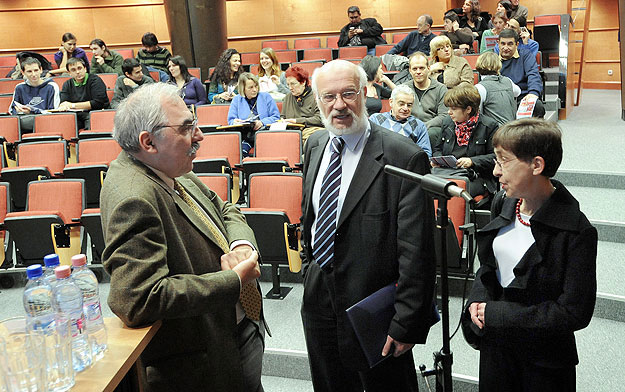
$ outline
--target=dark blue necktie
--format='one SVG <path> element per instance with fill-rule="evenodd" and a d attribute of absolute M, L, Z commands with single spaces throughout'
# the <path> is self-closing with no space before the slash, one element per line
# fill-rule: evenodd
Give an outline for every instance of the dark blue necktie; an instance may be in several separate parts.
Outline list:
<path fill-rule="evenodd" d="M 334 137 L 331 142 L 331 153 L 330 162 L 323 179 L 321 188 L 315 234 L 315 242 L 313 250 L 313 256 L 321 268 L 331 265 L 334 258 L 334 246 L 337 222 L 338 199 L 340 188 L 342 171 L 341 162 L 341 153 L 344 146 L 344 140 L 338 137 Z"/>

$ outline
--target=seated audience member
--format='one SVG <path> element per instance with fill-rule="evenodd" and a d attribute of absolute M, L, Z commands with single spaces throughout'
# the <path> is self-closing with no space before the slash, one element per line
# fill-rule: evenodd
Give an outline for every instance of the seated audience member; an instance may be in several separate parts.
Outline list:
<path fill-rule="evenodd" d="M 52 65 L 46 58 L 39 54 L 35 52 L 24 51 L 16 53 L 16 63 L 15 67 L 8 72 L 4 77 L 16 80 L 17 79 L 26 79 L 25 75 L 23 75 L 22 70 L 20 63 L 24 60 L 28 58 L 34 58 L 38 60 L 42 69 L 41 78 L 45 78 L 50 75 L 50 70 L 52 70 Z"/>
<path fill-rule="evenodd" d="M 461 323 L 465 339 L 472 347 L 480 351 L 479 390 L 483 392 L 516 391 L 576 391 L 576 366 L 579 361 L 574 333 L 588 326 L 593 317 L 597 293 L 597 230 L 580 210 L 580 204 L 563 184 L 553 179 L 562 160 L 562 133 L 556 123 L 534 119 L 521 119 L 507 124 L 498 130 L 493 139 L 496 161 L 494 174 L 502 185 L 502 191 L 493 198 L 490 222 L 478 231 L 477 240 L 480 266 L 461 317 Z"/>
<path fill-rule="evenodd" d="M 109 100 L 106 91 L 106 86 L 100 77 L 95 74 L 89 74 L 86 69 L 83 62 L 77 58 L 70 58 L 67 62 L 67 70 L 72 78 L 64 82 L 60 96 L 60 104 L 58 108 L 60 111 L 73 110 L 78 110 L 77 115 L 78 125 L 79 129 L 89 129 L 89 111 L 94 110 L 105 109 L 109 107 Z"/>
<path fill-rule="evenodd" d="M 285 74 L 281 71 L 280 64 L 274 50 L 271 48 L 263 48 L 260 53 L 259 58 L 259 64 L 260 64 L 258 76 L 259 76 L 260 91 L 269 93 L 276 101 L 282 101 L 285 95 L 289 93 L 289 88 L 287 87 Z"/>
<path fill-rule="evenodd" d="M 386 99 L 390 98 L 392 90 L 395 88 L 395 84 L 383 73 L 381 59 L 378 57 L 367 55 L 362 60 L 359 67 L 363 68 L 367 76 L 367 85 L 365 86 L 366 108 L 369 116 L 372 114 L 381 112 L 382 107 L 382 99 Z M 382 86 L 383 82 L 386 86 Z"/>
<path fill-rule="evenodd" d="M 303 124 L 307 126 L 302 131 L 302 142 L 304 143 L 311 134 L 323 127 L 318 106 L 311 88 L 308 71 L 296 65 L 291 67 L 285 72 L 287 85 L 291 92 L 284 97 L 283 102 L 281 117 L 285 122 Z"/>
<path fill-rule="evenodd" d="M 407 57 L 413 53 L 419 51 L 427 55 L 430 50 L 430 42 L 436 35 L 432 33 L 431 28 L 433 21 L 430 15 L 424 14 L 419 17 L 416 24 L 417 30 L 411 32 L 386 53 L 391 54 L 402 54 Z"/>
<path fill-rule="evenodd" d="M 533 56 L 536 56 L 539 50 L 539 45 L 537 41 L 531 39 L 529 31 L 524 27 L 520 27 L 519 21 L 515 19 L 511 19 L 506 23 L 506 28 L 512 29 L 517 33 L 519 38 L 518 50 L 525 50 L 531 52 Z M 499 46 L 498 43 L 495 47 L 495 53 L 499 54 Z"/>
<path fill-rule="evenodd" d="M 497 182 L 493 175 L 494 157 L 492 138 L 499 125 L 494 120 L 479 112 L 480 96 L 475 86 L 458 87 L 448 91 L 445 96 L 445 104 L 449 109 L 449 116 L 443 121 L 442 136 L 433 147 L 433 156 L 447 156 L 452 155 L 458 160 L 455 168 L 442 168 L 432 162 L 432 173 L 443 176 L 463 176 L 469 179 L 468 190 L 472 197 L 488 193 L 493 195 L 497 190 Z"/>
<path fill-rule="evenodd" d="M 169 83 L 176 85 L 179 89 L 180 94 L 187 106 L 196 105 L 203 105 L 208 103 L 206 89 L 200 80 L 189 73 L 187 65 L 182 56 L 174 56 L 169 59 L 168 66 Z"/>
<path fill-rule="evenodd" d="M 505 13 L 507 18 L 510 19 L 512 14 L 512 3 L 508 0 L 501 0 L 497 2 L 497 6 L 496 13 L 502 12 Z"/>
<path fill-rule="evenodd" d="M 466 27 L 472 30 L 474 40 L 480 42 L 483 32 L 488 29 L 488 20 L 484 17 L 481 16 L 481 8 L 479 0 L 465 0 L 462 7 L 462 11 L 464 16 L 460 21 L 460 27 Z"/>
<path fill-rule="evenodd" d="M 22 60 L 20 65 L 25 81 L 17 85 L 15 89 L 10 107 L 10 113 L 14 115 L 19 115 L 20 127 L 22 133 L 32 132 L 34 125 L 34 115 L 39 114 L 51 109 L 57 108 L 60 102 L 58 85 L 49 78 L 45 80 L 41 78 L 42 72 L 42 68 L 39 61 L 35 58 L 28 57 Z"/>
<path fill-rule="evenodd" d="M 473 85 L 473 72 L 467 60 L 460 56 L 455 56 L 450 40 L 445 36 L 442 35 L 433 39 L 430 44 L 432 64 L 429 69 L 430 74 L 440 82 L 446 85 L 450 89 L 457 86 L 464 85 Z"/>
<path fill-rule="evenodd" d="M 96 38 L 91 41 L 90 45 L 93 55 L 91 62 L 91 73 L 116 73 L 119 75 L 123 76 L 122 67 L 123 57 L 118 53 L 113 50 L 108 49 L 104 41 L 98 38 Z"/>
<path fill-rule="evenodd" d="M 67 61 L 71 58 L 77 58 L 82 61 L 88 73 L 90 70 L 89 61 L 84 50 L 76 46 L 76 37 L 70 32 L 63 34 L 62 39 L 62 44 L 58 52 L 55 53 L 54 58 L 58 68 L 49 72 L 54 75 L 56 75 L 65 73 L 67 69 Z"/>
<path fill-rule="evenodd" d="M 492 19 L 492 29 L 486 30 L 482 35 L 480 47 L 480 53 L 483 53 L 487 51 L 493 51 L 495 48 L 488 49 L 487 44 L 487 37 L 498 37 L 499 33 L 504 29 L 508 21 L 506 14 L 502 12 L 497 12 Z"/>
<path fill-rule="evenodd" d="M 236 49 L 229 48 L 225 50 L 220 56 L 210 79 L 210 85 L 208 93 L 208 100 L 210 103 L 225 104 L 230 104 L 235 95 L 238 93 L 237 88 L 239 75 L 244 71 L 241 65 L 241 58 Z"/>
<path fill-rule="evenodd" d="M 502 62 L 501 74 L 511 79 L 514 83 L 520 87 L 521 93 L 517 98 L 517 107 L 526 96 L 536 99 L 536 103 L 533 113 L 533 117 L 544 117 L 545 113 L 544 106 L 540 98 L 542 91 L 542 80 L 539 74 L 538 67 L 535 56 L 528 51 L 518 49 L 519 36 L 513 29 L 504 29 L 499 36 L 500 57 Z"/>
<path fill-rule="evenodd" d="M 158 40 L 155 34 L 150 32 L 148 32 L 143 35 L 141 40 L 143 47 L 142 49 L 138 50 L 136 57 L 140 63 L 146 65 L 150 71 L 155 70 L 159 70 L 165 73 L 167 72 L 167 67 L 169 59 L 171 55 L 170 51 L 166 48 L 158 46 Z"/>
<path fill-rule="evenodd" d="M 248 123 L 254 124 L 252 130 L 242 133 L 242 151 L 244 156 L 248 156 L 250 150 L 254 145 L 254 138 L 255 132 L 265 126 L 278 121 L 280 117 L 280 113 L 274 100 L 268 93 L 259 92 L 259 88 L 258 77 L 248 72 L 243 72 L 238 79 L 238 90 L 240 94 L 234 97 L 230 106 L 228 114 L 228 124 L 230 125 Z"/>
<path fill-rule="evenodd" d="M 411 112 L 415 99 L 415 94 L 413 90 L 406 85 L 400 85 L 393 90 L 390 100 L 391 108 L 391 112 L 377 113 L 373 114 L 369 117 L 370 121 L 385 128 L 408 137 L 426 152 L 429 158 L 433 155 L 426 125 L 420 120 L 413 116 Z"/>
<path fill-rule="evenodd" d="M 521 17 L 525 18 L 526 21 L 528 17 L 528 8 L 519 4 L 520 0 L 510 0 L 511 4 L 511 12 L 510 19 L 517 19 Z"/>
<path fill-rule="evenodd" d="M 154 83 L 153 79 L 143 73 L 141 64 L 135 58 L 123 59 L 122 65 L 123 77 L 118 77 L 114 89 L 114 95 L 111 102 L 111 108 L 116 109 L 122 101 L 138 88 L 144 84 Z"/>
<path fill-rule="evenodd" d="M 517 109 L 516 98 L 521 92 L 520 88 L 507 77 L 499 74 L 502 66 L 499 56 L 492 52 L 485 52 L 477 59 L 476 68 L 481 76 L 481 80 L 476 86 L 481 98 L 480 105 L 480 112 L 492 118 L 500 125 L 516 119 L 516 111 Z"/>
<path fill-rule="evenodd" d="M 473 53 L 472 43 L 474 39 L 473 37 L 473 33 L 470 28 L 466 27 L 461 28 L 459 24 L 459 18 L 454 12 L 450 12 L 444 15 L 444 30 L 440 35 L 448 38 L 454 50 L 458 50 L 460 54 Z"/>
<path fill-rule="evenodd" d="M 382 36 L 383 31 L 382 27 L 375 18 L 368 18 L 362 19 L 359 7 L 355 6 L 350 6 L 347 11 L 350 22 L 341 29 L 338 44 L 339 47 L 352 46 L 367 46 L 369 55 L 375 55 L 375 46 L 379 44 L 386 44 L 385 40 Z"/>
<path fill-rule="evenodd" d="M 429 77 L 428 59 L 422 52 L 416 52 L 410 56 L 409 65 L 409 71 L 412 77 L 411 81 L 404 83 L 415 91 L 415 101 L 412 107 L 412 115 L 424 122 L 427 127 L 432 147 L 440 137 L 440 133 L 443 120 L 447 115 L 448 110 L 444 103 L 444 97 L 447 91 L 447 87 L 435 79 Z"/>

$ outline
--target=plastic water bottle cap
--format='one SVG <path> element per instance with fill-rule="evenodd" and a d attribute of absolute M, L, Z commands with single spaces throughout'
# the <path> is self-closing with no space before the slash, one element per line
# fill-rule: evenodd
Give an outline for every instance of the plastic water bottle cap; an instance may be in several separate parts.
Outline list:
<path fill-rule="evenodd" d="M 82 266 L 86 264 L 86 255 L 83 254 L 79 254 L 74 256 L 71 258 L 72 265 L 75 267 L 79 267 Z"/>
<path fill-rule="evenodd" d="M 69 266 L 64 265 L 62 266 L 56 267 L 54 270 L 56 278 L 61 279 L 69 277 L 71 274 L 71 270 Z"/>
<path fill-rule="evenodd" d="M 41 265 L 40 264 L 36 264 L 34 265 L 28 266 L 26 271 L 27 275 L 27 278 L 30 280 L 38 277 L 43 275 L 43 270 Z"/>
<path fill-rule="evenodd" d="M 56 254 L 49 254 L 44 257 L 44 263 L 47 268 L 51 268 L 60 265 L 59 256 Z"/>

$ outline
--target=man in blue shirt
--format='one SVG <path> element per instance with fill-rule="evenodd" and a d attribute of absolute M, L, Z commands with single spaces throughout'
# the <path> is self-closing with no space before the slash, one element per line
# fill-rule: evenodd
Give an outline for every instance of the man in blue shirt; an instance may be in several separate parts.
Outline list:
<path fill-rule="evenodd" d="M 429 158 L 433 155 L 427 128 L 424 122 L 411 115 L 411 112 L 415 99 L 414 91 L 408 86 L 404 85 L 399 85 L 393 91 L 390 98 L 391 112 L 378 113 L 372 114 L 369 119 L 374 123 L 390 130 L 408 137 L 426 152 Z"/>
<path fill-rule="evenodd" d="M 535 57 L 539 50 L 539 46 L 538 42 L 530 38 L 530 34 L 526 27 L 521 28 L 519 22 L 515 19 L 510 19 L 507 23 L 506 27 L 515 31 L 519 35 L 519 39 L 518 50 L 525 50 L 531 52 Z M 499 55 L 499 46 L 497 43 L 494 50 Z"/>
<path fill-rule="evenodd" d="M 518 50 L 519 38 L 518 34 L 512 29 L 504 29 L 499 35 L 500 56 L 502 63 L 501 75 L 505 76 L 511 79 L 515 84 L 521 88 L 521 93 L 517 98 L 517 107 L 526 96 L 530 98 L 536 98 L 536 103 L 533 113 L 533 117 L 538 117 L 543 118 L 545 114 L 545 110 L 542 102 L 539 98 L 543 92 L 542 80 L 539 74 L 535 56 L 531 52 L 524 50 Z"/>
<path fill-rule="evenodd" d="M 417 30 L 410 33 L 392 48 L 388 52 L 388 54 L 402 54 L 407 57 L 413 53 L 419 51 L 427 55 L 430 53 L 430 42 L 436 35 L 431 32 L 431 26 L 433 22 L 431 15 L 423 14 L 417 20 Z"/>

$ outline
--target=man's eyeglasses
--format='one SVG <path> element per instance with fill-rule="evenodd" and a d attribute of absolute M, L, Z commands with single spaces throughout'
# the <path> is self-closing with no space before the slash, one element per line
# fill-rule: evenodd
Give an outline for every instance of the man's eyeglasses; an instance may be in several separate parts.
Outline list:
<path fill-rule="evenodd" d="M 171 124 L 161 125 L 155 128 L 155 130 L 160 130 L 160 129 L 169 127 L 172 128 L 178 128 L 178 132 L 183 135 L 187 135 L 192 134 L 196 129 L 198 125 L 198 119 L 196 118 L 190 123 L 177 125 Z"/>
<path fill-rule="evenodd" d="M 361 91 L 347 90 L 340 93 L 336 94 L 327 93 L 320 96 L 321 100 L 324 104 L 331 104 L 335 102 L 339 95 L 340 95 L 343 101 L 347 103 L 351 103 L 355 102 L 357 98 Z"/>

